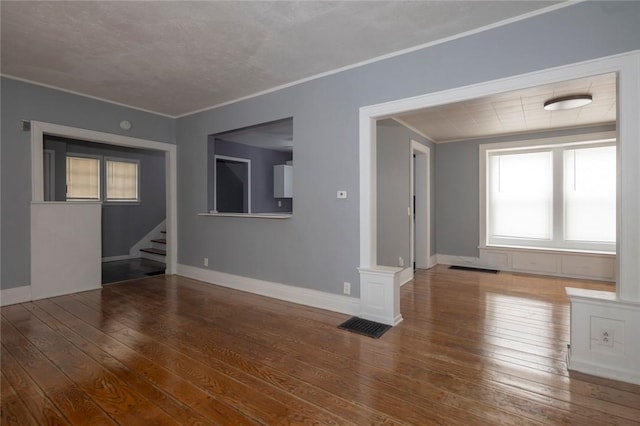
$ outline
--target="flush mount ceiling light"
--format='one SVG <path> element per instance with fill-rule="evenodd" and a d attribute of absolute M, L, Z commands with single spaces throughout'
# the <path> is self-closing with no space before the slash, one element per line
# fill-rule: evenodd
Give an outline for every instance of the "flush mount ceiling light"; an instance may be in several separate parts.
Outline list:
<path fill-rule="evenodd" d="M 576 95 L 566 96 L 555 98 L 549 100 L 544 103 L 544 109 L 548 111 L 552 111 L 567 110 L 581 107 L 590 104 L 592 101 L 592 95 L 586 94 Z"/>

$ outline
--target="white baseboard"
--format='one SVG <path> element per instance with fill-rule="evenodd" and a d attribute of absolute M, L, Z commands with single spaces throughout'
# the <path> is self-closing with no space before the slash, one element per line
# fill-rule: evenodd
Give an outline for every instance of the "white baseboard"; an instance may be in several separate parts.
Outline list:
<path fill-rule="evenodd" d="M 176 274 L 195 279 L 208 283 L 277 299 L 313 307 L 351 315 L 358 315 L 360 310 L 360 300 L 356 298 L 334 294 L 272 282 L 225 273 L 186 265 L 178 264 Z"/>
<path fill-rule="evenodd" d="M 414 276 L 414 272 L 412 267 L 407 267 L 400 272 L 399 278 L 400 286 L 404 285 L 412 280 Z"/>
<path fill-rule="evenodd" d="M 613 364 L 609 365 L 605 365 L 593 362 L 573 359 L 569 356 L 568 368 L 569 370 L 604 378 L 640 385 L 640 373 L 636 370 L 626 369 Z"/>
<path fill-rule="evenodd" d="M 31 301 L 31 286 L 22 286 L 13 288 L 0 290 L 0 306 L 5 306 L 20 303 Z"/>
<path fill-rule="evenodd" d="M 102 259 L 102 263 L 131 259 L 140 256 L 124 255 L 118 255 L 120 256 L 103 257 Z"/>

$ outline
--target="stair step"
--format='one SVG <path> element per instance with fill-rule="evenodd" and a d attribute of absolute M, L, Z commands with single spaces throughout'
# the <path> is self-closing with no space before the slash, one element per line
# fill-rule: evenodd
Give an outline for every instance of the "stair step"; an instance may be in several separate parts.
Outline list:
<path fill-rule="evenodd" d="M 167 251 L 158 249 L 152 248 L 142 248 L 144 249 L 140 249 L 140 251 L 147 253 L 164 256 L 166 256 L 166 252 Z"/>
<path fill-rule="evenodd" d="M 151 242 L 161 244 L 166 244 L 166 239 L 162 238 L 164 239 L 152 239 Z"/>

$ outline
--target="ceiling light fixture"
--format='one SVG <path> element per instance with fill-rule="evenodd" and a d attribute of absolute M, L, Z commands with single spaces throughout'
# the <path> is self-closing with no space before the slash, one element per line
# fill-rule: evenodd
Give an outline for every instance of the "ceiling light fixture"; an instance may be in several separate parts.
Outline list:
<path fill-rule="evenodd" d="M 576 95 L 566 96 L 555 98 L 549 100 L 544 103 L 544 109 L 548 111 L 552 111 L 567 110 L 581 107 L 590 104 L 592 101 L 592 95 L 588 94 L 582 94 Z"/>

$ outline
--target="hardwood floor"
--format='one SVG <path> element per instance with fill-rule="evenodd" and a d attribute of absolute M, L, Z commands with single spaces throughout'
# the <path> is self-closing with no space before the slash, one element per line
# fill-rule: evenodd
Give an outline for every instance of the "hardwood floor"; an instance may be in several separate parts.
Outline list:
<path fill-rule="evenodd" d="M 401 288 L 402 323 L 377 340 L 336 328 L 347 316 L 213 286 L 185 278 L 160 276 L 108 286 L 102 289 L 2 308 L 1 424 L 121 424 L 125 425 L 180 424 L 310 424 L 365 425 L 376 424 L 511 425 L 534 424 L 621 425 L 640 424 L 640 386 L 568 373 L 565 360 L 569 333 L 569 308 L 564 286 L 614 290 L 611 284 L 501 273 L 497 275 L 437 268 L 417 272 L 415 280 Z"/>

